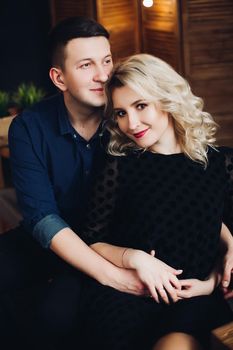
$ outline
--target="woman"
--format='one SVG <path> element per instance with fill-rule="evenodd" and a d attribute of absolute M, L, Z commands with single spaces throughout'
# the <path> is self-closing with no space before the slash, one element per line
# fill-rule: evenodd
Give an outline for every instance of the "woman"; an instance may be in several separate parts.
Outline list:
<path fill-rule="evenodd" d="M 233 319 L 232 314 L 221 293 L 216 287 L 219 281 L 217 267 L 220 256 L 219 244 L 221 228 L 223 239 L 230 235 L 226 226 L 222 224 L 227 186 L 224 158 L 223 154 L 214 148 L 216 125 L 210 115 L 202 110 L 202 100 L 193 95 L 186 81 L 162 60 L 146 54 L 133 56 L 116 66 L 106 86 L 107 101 L 106 112 L 109 119 L 109 126 L 111 137 L 105 169 L 95 186 L 87 228 L 83 230 L 83 238 L 96 251 L 115 265 L 135 270 L 144 284 L 147 295 L 141 298 L 121 293 L 110 288 L 98 285 L 95 281 L 88 280 L 84 300 L 88 333 L 92 333 L 90 346 L 105 349 L 144 349 L 175 350 L 208 349 L 210 330 Z"/>

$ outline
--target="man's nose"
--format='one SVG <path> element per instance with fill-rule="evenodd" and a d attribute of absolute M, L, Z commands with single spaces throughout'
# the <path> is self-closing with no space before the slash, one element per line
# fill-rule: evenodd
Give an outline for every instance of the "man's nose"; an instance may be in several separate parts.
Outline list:
<path fill-rule="evenodd" d="M 105 83 L 107 80 L 110 72 L 105 68 L 107 67 L 104 67 L 100 66 L 96 68 L 95 76 L 94 77 L 94 81 Z"/>

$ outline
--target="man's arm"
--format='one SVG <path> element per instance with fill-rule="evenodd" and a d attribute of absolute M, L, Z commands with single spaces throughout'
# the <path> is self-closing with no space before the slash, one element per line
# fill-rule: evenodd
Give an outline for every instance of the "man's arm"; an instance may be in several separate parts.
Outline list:
<path fill-rule="evenodd" d="M 143 283 L 139 279 L 136 272 L 132 270 L 123 269 L 115 266 L 98 254 L 82 241 L 77 234 L 76 234 L 69 228 L 64 228 L 55 235 L 51 240 L 50 249 L 61 258 L 74 267 L 95 279 L 103 285 L 107 285 L 120 291 L 138 295 L 144 294 L 145 290 Z"/>
<path fill-rule="evenodd" d="M 16 117 L 10 128 L 9 138 L 14 184 L 24 219 L 24 225 L 29 233 L 45 248 L 49 248 L 61 258 L 73 266 L 102 283 L 122 291 L 140 295 L 145 288 L 134 271 L 126 270 L 118 268 L 101 257 L 85 244 L 69 227 L 69 226 L 60 216 L 55 197 L 53 187 L 50 181 L 46 160 L 37 149 L 44 149 L 43 139 L 40 139 L 40 128 L 32 135 L 30 127 L 35 127 L 36 119 L 30 126 L 21 118 Z M 36 118 L 36 115 L 30 113 L 29 118 Z"/>
<path fill-rule="evenodd" d="M 165 303 L 169 304 L 169 297 L 175 302 L 178 300 L 177 291 L 181 289 L 179 280 L 177 279 L 177 275 L 181 274 L 183 270 L 177 270 L 171 267 L 160 260 L 154 257 L 154 255 L 147 253 L 141 250 L 133 249 L 124 247 L 120 247 L 106 243 L 95 243 L 91 245 L 92 248 L 106 259 L 117 266 L 130 269 L 134 269 L 156 302 L 159 302 L 159 297 L 162 298 Z"/>

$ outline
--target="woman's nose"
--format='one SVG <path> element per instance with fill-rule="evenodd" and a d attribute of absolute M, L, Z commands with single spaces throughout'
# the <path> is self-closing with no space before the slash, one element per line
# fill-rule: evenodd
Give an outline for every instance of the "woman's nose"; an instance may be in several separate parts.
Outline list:
<path fill-rule="evenodd" d="M 139 120 L 135 114 L 136 113 L 128 113 L 128 129 L 132 131 L 133 131 L 138 127 L 140 123 Z"/>

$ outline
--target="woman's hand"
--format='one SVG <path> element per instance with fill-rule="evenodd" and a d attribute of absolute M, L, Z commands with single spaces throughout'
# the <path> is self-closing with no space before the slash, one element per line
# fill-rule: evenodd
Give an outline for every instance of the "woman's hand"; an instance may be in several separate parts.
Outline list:
<path fill-rule="evenodd" d="M 178 299 L 178 290 L 181 290 L 181 286 L 180 282 L 176 276 L 181 274 L 183 270 L 177 270 L 171 267 L 160 260 L 154 257 L 154 253 L 148 254 L 143 251 L 139 250 L 131 249 L 127 249 L 124 253 L 123 259 L 123 263 L 125 267 L 132 268 L 136 270 L 140 279 L 148 289 L 152 297 L 159 303 L 161 298 L 164 302 L 168 304 L 170 303 L 169 298 L 175 303 Z"/>
<path fill-rule="evenodd" d="M 230 231 L 227 226 L 223 223 L 222 224 L 220 238 L 221 236 L 221 242 L 224 253 L 223 257 L 222 270 L 222 277 L 221 286 L 226 299 L 233 297 L 233 293 L 232 288 L 230 290 L 230 284 L 232 276 L 233 268 L 233 237 Z"/>
<path fill-rule="evenodd" d="M 182 299 L 183 299 L 204 295 L 208 295 L 212 293 L 214 289 L 214 284 L 212 284 L 208 281 L 204 281 L 197 279 L 187 279 L 185 280 L 180 280 L 181 285 L 182 289 L 177 292 L 178 297 Z"/>
<path fill-rule="evenodd" d="M 180 282 L 182 289 L 177 292 L 178 296 L 178 297 L 183 299 L 188 298 L 204 295 L 210 295 L 218 285 L 219 284 L 221 280 L 221 276 L 217 270 L 218 269 L 214 269 L 211 273 L 208 279 L 203 281 L 198 279 L 188 279 L 180 280 Z"/>
<path fill-rule="evenodd" d="M 221 285 L 224 295 L 225 299 L 229 299 L 229 298 L 233 297 L 233 292 L 232 287 L 230 290 L 230 283 L 232 278 L 233 268 L 233 246 L 229 245 L 231 246 L 228 246 L 225 254 L 223 258 L 223 273 L 222 278 Z"/>

